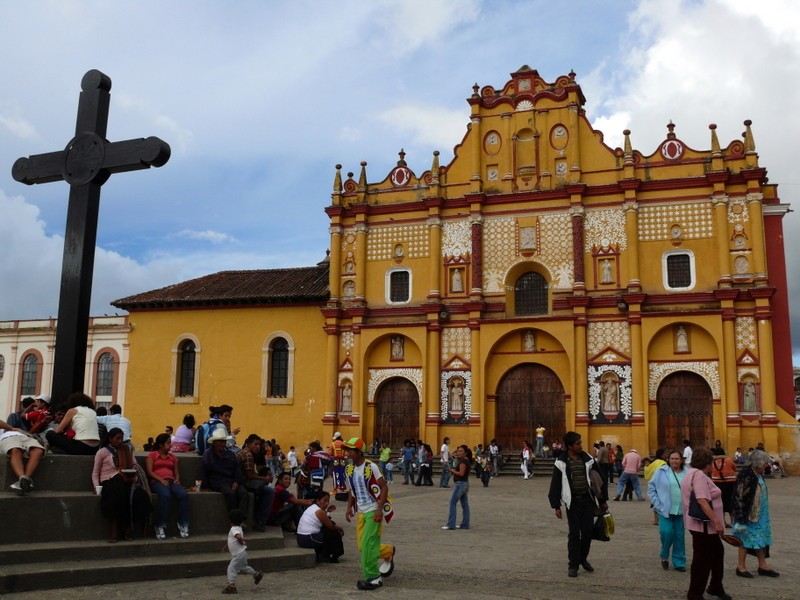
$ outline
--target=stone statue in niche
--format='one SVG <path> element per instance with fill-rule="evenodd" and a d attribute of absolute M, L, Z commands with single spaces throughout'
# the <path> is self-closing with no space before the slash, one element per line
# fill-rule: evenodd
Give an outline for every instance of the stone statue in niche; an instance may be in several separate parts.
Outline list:
<path fill-rule="evenodd" d="M 350 261 L 348 261 L 345 265 L 345 273 L 350 274 L 354 273 L 354 263 Z"/>
<path fill-rule="evenodd" d="M 519 229 L 519 246 L 521 250 L 536 250 L 536 231 L 535 227 L 524 227 Z"/>
<path fill-rule="evenodd" d="M 748 412 L 756 412 L 757 410 L 756 385 L 752 380 L 748 379 L 743 386 L 743 411 Z"/>
<path fill-rule="evenodd" d="M 400 335 L 395 335 L 391 337 L 391 360 L 404 360 L 404 336 Z"/>
<path fill-rule="evenodd" d="M 523 342 L 522 346 L 524 352 L 535 352 L 535 336 L 533 330 L 527 330 L 523 336 Z"/>
<path fill-rule="evenodd" d="M 465 409 L 464 381 L 462 377 L 456 376 L 457 377 L 452 377 L 448 383 L 448 398 L 449 412 L 454 413 L 463 413 Z"/>
<path fill-rule="evenodd" d="M 344 297 L 350 297 L 354 296 L 355 292 L 355 282 L 349 280 L 344 283 L 343 287 Z"/>
<path fill-rule="evenodd" d="M 341 403 L 340 412 L 344 413 L 348 413 L 352 412 L 352 386 L 349 381 L 345 381 L 344 385 L 341 392 Z"/>
<path fill-rule="evenodd" d="M 452 273 L 451 286 L 451 292 L 464 292 L 462 269 L 454 269 Z"/>
<path fill-rule="evenodd" d="M 605 284 L 609 284 L 614 282 L 613 271 L 613 265 L 611 259 L 605 259 L 601 261 L 601 283 Z"/>
<path fill-rule="evenodd" d="M 743 249 L 745 246 L 745 237 L 742 235 L 736 235 L 734 238 L 734 245 L 736 249 Z"/>
<path fill-rule="evenodd" d="M 677 353 L 689 352 L 688 334 L 684 326 L 682 324 L 678 326 L 675 335 L 675 348 Z"/>
<path fill-rule="evenodd" d="M 749 263 L 748 259 L 744 256 L 738 256 L 734 261 L 734 269 L 737 274 L 746 274 L 749 270 Z"/>
<path fill-rule="evenodd" d="M 620 413 L 619 387 L 619 383 L 613 375 L 604 378 L 601 382 L 601 410 L 607 419 L 614 419 Z"/>

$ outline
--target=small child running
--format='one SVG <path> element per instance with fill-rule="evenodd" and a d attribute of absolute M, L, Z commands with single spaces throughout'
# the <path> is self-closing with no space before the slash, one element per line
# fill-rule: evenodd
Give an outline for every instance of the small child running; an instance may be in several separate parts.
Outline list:
<path fill-rule="evenodd" d="M 263 577 L 263 573 L 254 569 L 247 564 L 247 551 L 246 541 L 243 536 L 242 524 L 245 520 L 245 516 L 242 510 L 235 509 L 229 512 L 229 519 L 231 524 L 231 528 L 228 535 L 227 545 L 223 547 L 223 551 L 227 548 L 230 552 L 232 557 L 227 569 L 228 584 L 223 590 L 223 594 L 234 594 L 238 593 L 236 585 L 236 577 L 240 573 L 253 575 L 254 583 L 257 586 Z"/>

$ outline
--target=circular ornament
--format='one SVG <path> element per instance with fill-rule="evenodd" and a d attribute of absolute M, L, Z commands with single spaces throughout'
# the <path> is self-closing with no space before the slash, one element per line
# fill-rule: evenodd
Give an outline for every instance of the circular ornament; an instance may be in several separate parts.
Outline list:
<path fill-rule="evenodd" d="M 678 160 L 683 156 L 685 148 L 681 142 L 672 139 L 666 141 L 661 145 L 660 152 L 663 158 L 670 160 Z"/>
<path fill-rule="evenodd" d="M 411 179 L 411 172 L 408 168 L 404 167 L 396 167 L 390 174 L 390 179 L 392 184 L 396 187 L 400 187 L 405 186 L 409 184 Z"/>

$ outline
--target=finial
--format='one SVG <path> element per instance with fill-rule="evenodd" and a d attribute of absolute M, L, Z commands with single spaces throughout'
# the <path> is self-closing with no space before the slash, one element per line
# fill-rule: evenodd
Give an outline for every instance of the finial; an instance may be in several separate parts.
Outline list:
<path fill-rule="evenodd" d="M 570 81 L 574 81 L 576 76 L 576 74 L 572 68 L 568 74 Z"/>
<path fill-rule="evenodd" d="M 400 158 L 397 162 L 397 166 L 407 166 L 407 164 L 404 158 L 406 154 L 402 148 L 401 149 L 399 153 L 398 153 Z"/>
<path fill-rule="evenodd" d="M 433 153 L 433 157 L 431 169 L 431 176 L 433 180 L 438 182 L 439 176 L 440 165 L 439 164 L 439 150 L 435 150 Z"/>
<path fill-rule="evenodd" d="M 755 151 L 755 144 L 751 129 L 752 121 L 748 119 L 744 121 L 746 129 L 743 134 L 746 152 L 751 151 Z"/>
<path fill-rule="evenodd" d="M 717 131 L 716 133 L 717 125 L 713 123 L 708 126 L 711 133 L 711 150 L 714 155 L 718 155 L 721 153 L 721 149 L 718 138 Z"/>
<path fill-rule="evenodd" d="M 479 86 L 477 82 L 473 85 L 472 90 L 473 88 L 473 92 L 472 96 L 474 97 L 478 97 L 479 96 L 478 92 L 479 90 Z"/>
<path fill-rule="evenodd" d="M 668 131 L 667 137 L 671 139 L 673 139 L 676 137 L 674 133 L 675 124 L 673 123 L 671 119 L 667 125 Z"/>
<path fill-rule="evenodd" d="M 336 170 L 333 187 L 333 193 L 342 193 L 343 189 L 342 185 L 341 172 L 342 164 L 336 164 L 335 167 Z"/>
<path fill-rule="evenodd" d="M 367 183 L 366 169 L 367 163 L 366 161 L 360 161 L 361 168 L 358 185 L 359 189 L 366 189 Z"/>
<path fill-rule="evenodd" d="M 627 129 L 623 131 L 624 137 L 624 153 L 627 157 L 632 155 L 632 147 L 630 139 L 631 130 Z"/>

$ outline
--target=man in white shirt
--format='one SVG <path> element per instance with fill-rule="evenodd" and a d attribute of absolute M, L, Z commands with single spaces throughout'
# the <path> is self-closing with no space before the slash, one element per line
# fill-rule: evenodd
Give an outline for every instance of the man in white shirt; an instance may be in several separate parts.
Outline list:
<path fill-rule="evenodd" d="M 442 465 L 442 471 L 440 481 L 440 488 L 449 488 L 450 473 L 449 469 L 450 457 L 450 450 L 448 445 L 450 441 L 449 437 L 445 437 L 440 450 L 440 458 Z"/>
<path fill-rule="evenodd" d="M 693 452 L 690 443 L 689 439 L 684 439 L 683 442 L 684 446 L 683 453 L 683 457 L 685 466 L 689 467 L 692 459 Z"/>

